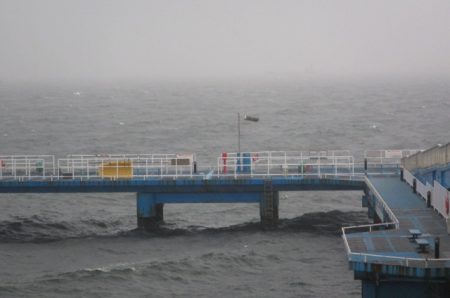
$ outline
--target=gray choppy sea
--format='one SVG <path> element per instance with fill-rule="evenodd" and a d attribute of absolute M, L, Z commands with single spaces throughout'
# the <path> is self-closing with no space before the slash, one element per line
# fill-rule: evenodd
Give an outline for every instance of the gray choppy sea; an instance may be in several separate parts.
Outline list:
<path fill-rule="evenodd" d="M 340 233 L 340 226 L 367 223 L 365 210 L 360 207 L 361 192 L 295 192 L 282 194 L 280 205 L 281 223 L 277 229 L 265 230 L 260 228 L 258 206 L 241 204 L 165 205 L 166 224 L 160 231 L 149 233 L 136 230 L 135 194 L 108 194 L 0 195 L 0 297 L 344 297 L 360 297 L 360 284 L 348 269 Z M 39 83 L 0 83 L 0 154 L 54 154 L 61 157 L 70 153 L 160 153 L 195 152 L 200 166 L 212 165 L 221 152 L 237 151 L 237 112 L 259 115 L 259 123 L 242 123 L 242 150 L 293 150 L 348 149 L 357 152 L 367 149 L 423 148 L 449 141 L 450 80 L 310 81 L 222 82 L 193 82 Z"/>

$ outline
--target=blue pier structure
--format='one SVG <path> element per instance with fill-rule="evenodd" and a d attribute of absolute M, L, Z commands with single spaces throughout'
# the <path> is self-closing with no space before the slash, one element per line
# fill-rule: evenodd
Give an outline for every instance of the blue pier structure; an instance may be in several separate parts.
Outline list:
<path fill-rule="evenodd" d="M 165 204 L 176 203 L 254 203 L 260 205 L 260 216 L 262 224 L 276 224 L 278 217 L 279 191 L 317 190 L 362 190 L 364 184 L 362 178 L 364 171 L 346 151 L 323 151 L 275 152 L 267 152 L 224 153 L 214 162 L 214 166 L 198 167 L 193 154 L 120 154 L 98 155 L 72 155 L 59 159 L 49 155 L 33 156 L 0 156 L 0 193 L 79 193 L 102 192 L 132 192 L 137 194 L 137 227 L 149 229 L 156 227 L 164 219 L 163 210 Z M 375 162 L 371 168 L 375 171 L 399 171 L 398 163 L 381 170 Z"/>
<path fill-rule="evenodd" d="M 365 176 L 365 186 L 362 201 L 363 206 L 368 208 L 368 215 L 375 223 L 368 225 L 343 228 L 343 237 L 347 253 L 350 269 L 354 271 L 354 278 L 362 281 L 362 297 L 450 297 L 450 257 L 449 182 L 448 177 L 450 170 L 450 143 L 445 146 L 437 146 L 425 151 L 420 151 L 402 159 L 402 168 L 400 176 L 389 176 L 369 175 Z"/>
<path fill-rule="evenodd" d="M 143 229 L 153 229 L 164 221 L 164 205 L 174 203 L 251 203 L 259 205 L 261 224 L 275 226 L 278 220 L 279 193 L 287 191 L 355 190 L 363 193 L 362 206 L 368 208 L 368 217 L 373 219 L 373 224 L 343 228 L 342 233 L 350 269 L 354 271 L 354 278 L 362 281 L 362 297 L 450 297 L 450 243 L 449 230 L 450 144 L 425 150 L 367 150 L 359 157 L 355 157 L 348 151 L 310 151 L 221 153 L 211 166 L 198 165 L 194 154 L 119 154 L 97 155 L 70 155 L 58 159 L 50 155 L 0 155 L 0 193 L 57 193 L 136 192 L 137 226 Z"/>

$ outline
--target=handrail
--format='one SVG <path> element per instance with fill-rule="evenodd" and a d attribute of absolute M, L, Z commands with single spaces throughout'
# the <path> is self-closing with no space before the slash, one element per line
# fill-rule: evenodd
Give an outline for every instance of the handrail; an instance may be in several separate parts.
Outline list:
<path fill-rule="evenodd" d="M 356 256 L 363 257 L 363 262 L 366 263 L 368 262 L 368 258 L 376 258 L 375 263 L 387 263 L 382 261 L 385 260 L 400 262 L 401 265 L 407 267 L 412 267 L 427 268 L 434 265 L 441 263 L 450 261 L 450 258 L 441 258 L 437 259 L 431 258 L 416 258 L 396 256 L 390 256 L 377 254 L 365 253 L 361 252 L 361 253 L 352 252 L 347 238 L 347 234 L 353 230 L 358 230 L 365 229 L 371 233 L 375 227 L 388 227 L 393 225 L 395 230 L 399 230 L 399 222 L 391 210 L 384 201 L 381 196 L 367 177 L 365 179 L 366 183 L 371 189 L 382 205 L 387 207 L 385 210 L 391 218 L 391 222 L 375 224 L 360 225 L 356 226 L 343 227 L 341 228 L 345 246 L 346 248 L 349 261 L 353 261 L 351 256 Z M 411 262 L 415 262 L 419 264 L 410 264 Z"/>
<path fill-rule="evenodd" d="M 383 208 L 388 214 L 392 222 L 386 224 L 395 224 L 395 228 L 398 229 L 399 227 L 399 222 L 395 215 L 384 200 L 383 199 L 372 183 L 368 178 L 369 177 L 365 177 L 365 182 L 373 192 L 378 199 L 377 202 L 381 202 L 381 204 Z"/>
<path fill-rule="evenodd" d="M 392 256 L 376 254 L 360 252 L 361 253 L 352 252 L 350 246 L 348 242 L 347 235 L 348 234 L 347 230 L 367 228 L 368 226 L 370 232 L 374 229 L 372 228 L 378 226 L 382 226 L 386 227 L 395 223 L 383 223 L 381 224 L 365 225 L 345 227 L 342 228 L 342 235 L 346 249 L 349 261 L 358 261 L 352 259 L 352 256 L 356 256 L 363 257 L 363 262 L 366 263 L 368 262 L 368 258 L 372 257 L 377 259 L 375 263 L 387 263 L 382 261 L 387 259 L 387 260 L 400 262 L 400 264 L 406 267 L 412 267 L 427 268 L 437 264 L 448 262 L 450 261 L 450 258 L 438 258 L 440 259 L 432 258 L 417 258 L 396 256 Z M 415 262 L 419 264 L 410 264 L 410 262 Z"/>
<path fill-rule="evenodd" d="M 127 174 L 128 178 L 144 179 L 151 178 L 167 178 L 188 177 L 195 179 L 201 178 L 201 169 L 212 168 L 211 165 L 202 165 L 202 168 L 197 169 L 194 154 L 127 154 L 76 154 L 68 155 L 64 158 L 57 159 L 52 155 L 0 155 L 0 180 L 39 180 L 80 179 L 125 178 L 118 173 L 122 171 L 127 172 L 127 167 L 132 167 L 132 174 Z M 389 174 L 398 172 L 398 164 L 385 159 L 384 164 L 374 161 L 368 161 L 368 169 L 364 169 L 364 165 L 362 161 L 355 162 L 355 158 L 346 150 L 312 150 L 308 151 L 264 151 L 236 153 L 228 153 L 227 166 L 229 170 L 227 174 L 224 170 L 224 165 L 220 156 L 217 160 L 214 173 L 207 178 L 224 177 L 232 177 L 236 179 L 252 177 L 329 177 L 360 180 L 364 174 Z M 110 162 L 115 163 L 116 175 L 105 175 L 99 174 L 100 168 L 106 168 L 110 173 L 113 166 Z M 184 159 L 189 161 L 188 165 L 183 165 L 179 162 Z M 121 163 L 125 161 L 131 161 L 130 166 Z M 250 159 L 250 164 L 243 164 Z"/>

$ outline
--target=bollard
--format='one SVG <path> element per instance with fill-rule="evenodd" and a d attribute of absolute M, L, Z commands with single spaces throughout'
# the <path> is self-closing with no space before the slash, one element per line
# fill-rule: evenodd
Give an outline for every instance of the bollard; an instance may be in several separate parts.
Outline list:
<path fill-rule="evenodd" d="M 416 179 L 413 179 L 413 186 L 412 184 L 413 189 L 413 193 L 417 193 L 417 184 Z"/>
<path fill-rule="evenodd" d="M 402 168 L 400 172 L 400 180 L 403 181 L 404 181 L 404 169 Z"/>
<path fill-rule="evenodd" d="M 428 191 L 427 194 L 427 207 L 430 208 L 431 206 L 431 191 Z"/>
<path fill-rule="evenodd" d="M 364 170 L 367 171 L 368 165 L 367 158 L 365 158 L 364 161 Z"/>
<path fill-rule="evenodd" d="M 435 239 L 435 245 L 434 243 L 435 249 L 434 248 L 435 253 L 435 259 L 439 259 L 440 255 L 440 239 L 441 238 L 437 237 Z"/>
<path fill-rule="evenodd" d="M 197 163 L 195 160 L 193 163 L 193 171 L 195 175 L 197 172 Z"/>

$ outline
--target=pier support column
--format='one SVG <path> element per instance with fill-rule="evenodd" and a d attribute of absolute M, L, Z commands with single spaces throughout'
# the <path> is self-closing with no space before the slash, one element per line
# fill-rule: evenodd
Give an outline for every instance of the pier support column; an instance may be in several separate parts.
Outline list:
<path fill-rule="evenodd" d="M 155 204 L 155 218 L 157 222 L 163 222 L 164 220 L 164 211 L 163 213 L 164 204 L 160 203 L 156 203 L 158 204 Z"/>
<path fill-rule="evenodd" d="M 279 203 L 279 191 L 272 191 L 270 192 L 265 192 L 262 197 L 260 204 L 260 212 L 261 224 L 267 226 L 275 225 L 278 223 L 279 215 L 279 211 L 278 207 Z"/>
<path fill-rule="evenodd" d="M 145 229 L 153 229 L 157 227 L 163 220 L 163 204 L 156 204 L 156 194 L 146 193 L 137 193 L 137 222 L 138 228 Z"/>
<path fill-rule="evenodd" d="M 372 280 L 362 280 L 362 298 L 394 297 L 422 298 L 423 297 L 448 297 L 449 283 L 440 281 L 434 281 L 416 280 L 418 281 L 397 279 L 397 280 L 376 281 Z"/>

